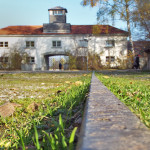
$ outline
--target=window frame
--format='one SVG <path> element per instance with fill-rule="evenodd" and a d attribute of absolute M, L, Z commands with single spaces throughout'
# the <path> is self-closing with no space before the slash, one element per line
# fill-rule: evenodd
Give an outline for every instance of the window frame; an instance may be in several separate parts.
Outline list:
<path fill-rule="evenodd" d="M 0 57 L 0 63 L 8 63 L 9 61 L 9 57 Z"/>
<path fill-rule="evenodd" d="M 61 48 L 62 46 L 62 42 L 59 40 L 54 40 L 56 41 L 52 41 L 52 47 L 55 48 Z M 55 43 L 55 44 L 54 45 L 54 43 Z"/>
<path fill-rule="evenodd" d="M 106 40 L 106 44 L 105 42 L 106 46 L 107 47 L 115 47 L 115 40 Z"/>
<path fill-rule="evenodd" d="M 88 46 L 88 40 L 84 39 L 83 40 L 79 40 L 79 46 L 82 47 L 87 48 Z"/>
<path fill-rule="evenodd" d="M 115 56 L 106 56 L 106 62 L 111 62 L 111 63 L 115 62 Z"/>
<path fill-rule="evenodd" d="M 35 62 L 35 57 L 30 56 L 28 57 L 27 58 L 29 64 L 34 64 Z"/>
<path fill-rule="evenodd" d="M 53 15 L 63 15 L 63 11 L 61 10 L 54 10 L 53 13 Z M 61 13 L 60 14 L 60 12 L 61 12 Z"/>
<path fill-rule="evenodd" d="M 115 62 L 115 56 L 111 56 L 110 60 L 112 61 L 110 62 Z"/>
<path fill-rule="evenodd" d="M 8 41 L 4 42 L 5 47 L 8 47 L 8 42 L 6 42 Z"/>
<path fill-rule="evenodd" d="M 2 42 L 0 42 L 0 47 L 3 47 L 4 45 L 4 43 Z"/>
<path fill-rule="evenodd" d="M 8 41 L 0 41 L 0 48 L 4 47 L 7 48 L 8 48 Z"/>
<path fill-rule="evenodd" d="M 26 48 L 35 48 L 35 41 L 26 41 Z"/>

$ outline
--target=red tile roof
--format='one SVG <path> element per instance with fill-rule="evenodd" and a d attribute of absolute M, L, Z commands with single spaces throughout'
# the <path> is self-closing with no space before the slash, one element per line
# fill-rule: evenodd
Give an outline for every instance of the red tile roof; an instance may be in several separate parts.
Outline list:
<path fill-rule="evenodd" d="M 125 31 L 108 25 L 71 25 L 71 33 L 43 33 L 43 26 L 41 25 L 37 26 L 10 26 L 0 29 L 0 35 L 46 35 L 63 34 L 99 34 L 97 35 L 104 34 L 123 34 L 128 35 L 128 32 Z"/>

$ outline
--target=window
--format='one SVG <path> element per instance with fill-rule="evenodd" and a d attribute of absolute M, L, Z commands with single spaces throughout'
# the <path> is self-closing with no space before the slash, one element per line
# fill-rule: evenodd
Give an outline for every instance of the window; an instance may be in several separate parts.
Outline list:
<path fill-rule="evenodd" d="M 114 62 L 115 61 L 115 57 L 112 56 L 111 58 L 111 62 Z"/>
<path fill-rule="evenodd" d="M 26 41 L 26 45 L 27 49 L 29 47 L 34 47 L 34 41 Z"/>
<path fill-rule="evenodd" d="M 0 42 L 0 47 L 8 47 L 8 42 Z"/>
<path fill-rule="evenodd" d="M 80 40 L 79 42 L 79 46 L 82 47 L 86 47 L 87 49 L 88 45 L 88 40 L 84 39 L 85 40 Z"/>
<path fill-rule="evenodd" d="M 0 42 L 0 47 L 3 47 L 3 42 Z"/>
<path fill-rule="evenodd" d="M 63 13 L 63 11 L 61 10 L 56 10 L 58 11 L 53 11 L 53 15 L 62 15 Z"/>
<path fill-rule="evenodd" d="M 115 61 L 115 57 L 113 56 L 106 56 L 106 62 L 114 62 Z"/>
<path fill-rule="evenodd" d="M 8 63 L 8 57 L 0 57 L 0 62 L 7 63 Z"/>
<path fill-rule="evenodd" d="M 35 58 L 33 57 L 27 57 L 27 62 L 30 63 L 34 63 L 35 62 Z"/>
<path fill-rule="evenodd" d="M 52 46 L 55 47 L 61 47 L 61 41 L 52 41 Z"/>
<path fill-rule="evenodd" d="M 35 62 L 35 58 L 34 57 L 30 57 L 30 62 L 33 63 Z"/>
<path fill-rule="evenodd" d="M 8 42 L 5 42 L 5 47 L 8 47 Z"/>
<path fill-rule="evenodd" d="M 106 47 L 114 47 L 115 45 L 115 41 L 113 40 L 107 40 L 106 43 Z"/>

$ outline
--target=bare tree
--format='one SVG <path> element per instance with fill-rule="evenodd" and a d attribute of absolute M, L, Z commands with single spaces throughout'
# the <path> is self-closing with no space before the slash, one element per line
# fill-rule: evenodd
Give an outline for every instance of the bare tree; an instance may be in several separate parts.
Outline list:
<path fill-rule="evenodd" d="M 150 39 L 150 0 L 136 0 L 136 3 L 137 9 L 134 10 L 133 15 L 133 21 L 134 21 L 136 26 L 139 30 L 142 37 L 144 36 L 145 39 Z"/>
<path fill-rule="evenodd" d="M 136 8 L 136 4 L 135 0 L 82 0 L 82 5 L 85 6 L 90 5 L 91 7 L 98 6 L 99 6 L 99 9 L 97 13 L 97 19 L 101 25 L 102 24 L 107 23 L 108 19 L 114 21 L 119 19 L 127 22 L 127 27 L 129 35 L 129 39 L 131 47 L 132 52 L 134 53 L 134 49 L 132 40 L 131 29 L 132 15 L 133 10 Z"/>

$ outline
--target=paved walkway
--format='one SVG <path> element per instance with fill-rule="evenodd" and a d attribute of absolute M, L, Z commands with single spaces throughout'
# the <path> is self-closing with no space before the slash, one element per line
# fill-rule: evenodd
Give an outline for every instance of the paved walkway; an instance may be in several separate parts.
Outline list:
<path fill-rule="evenodd" d="M 0 74 L 6 74 L 21 73 L 86 73 L 91 72 L 93 71 L 81 70 L 47 70 L 43 71 L 41 70 L 33 71 L 29 71 L 15 70 L 10 71 L 4 70 L 0 70 Z M 109 74 L 109 73 L 111 74 L 115 73 L 113 74 L 120 73 L 139 73 L 145 71 L 143 70 L 128 69 L 124 70 L 101 70 L 96 72 L 98 72 Z"/>
<path fill-rule="evenodd" d="M 80 71 L 76 70 L 78 71 L 66 70 L 52 70 L 38 71 L 24 71 L 18 70 L 10 71 L 6 71 L 0 70 L 0 74 L 10 74 L 23 73 L 88 73 L 93 71 L 78 70 Z"/>
<path fill-rule="evenodd" d="M 119 100 L 96 78 L 94 74 L 93 73 L 92 78 L 90 92 L 89 97 L 86 104 L 84 120 L 82 126 L 81 130 L 81 134 L 77 148 L 77 150 L 150 150 L 150 129 L 149 129 L 142 123 L 140 121 L 123 103 Z"/>

